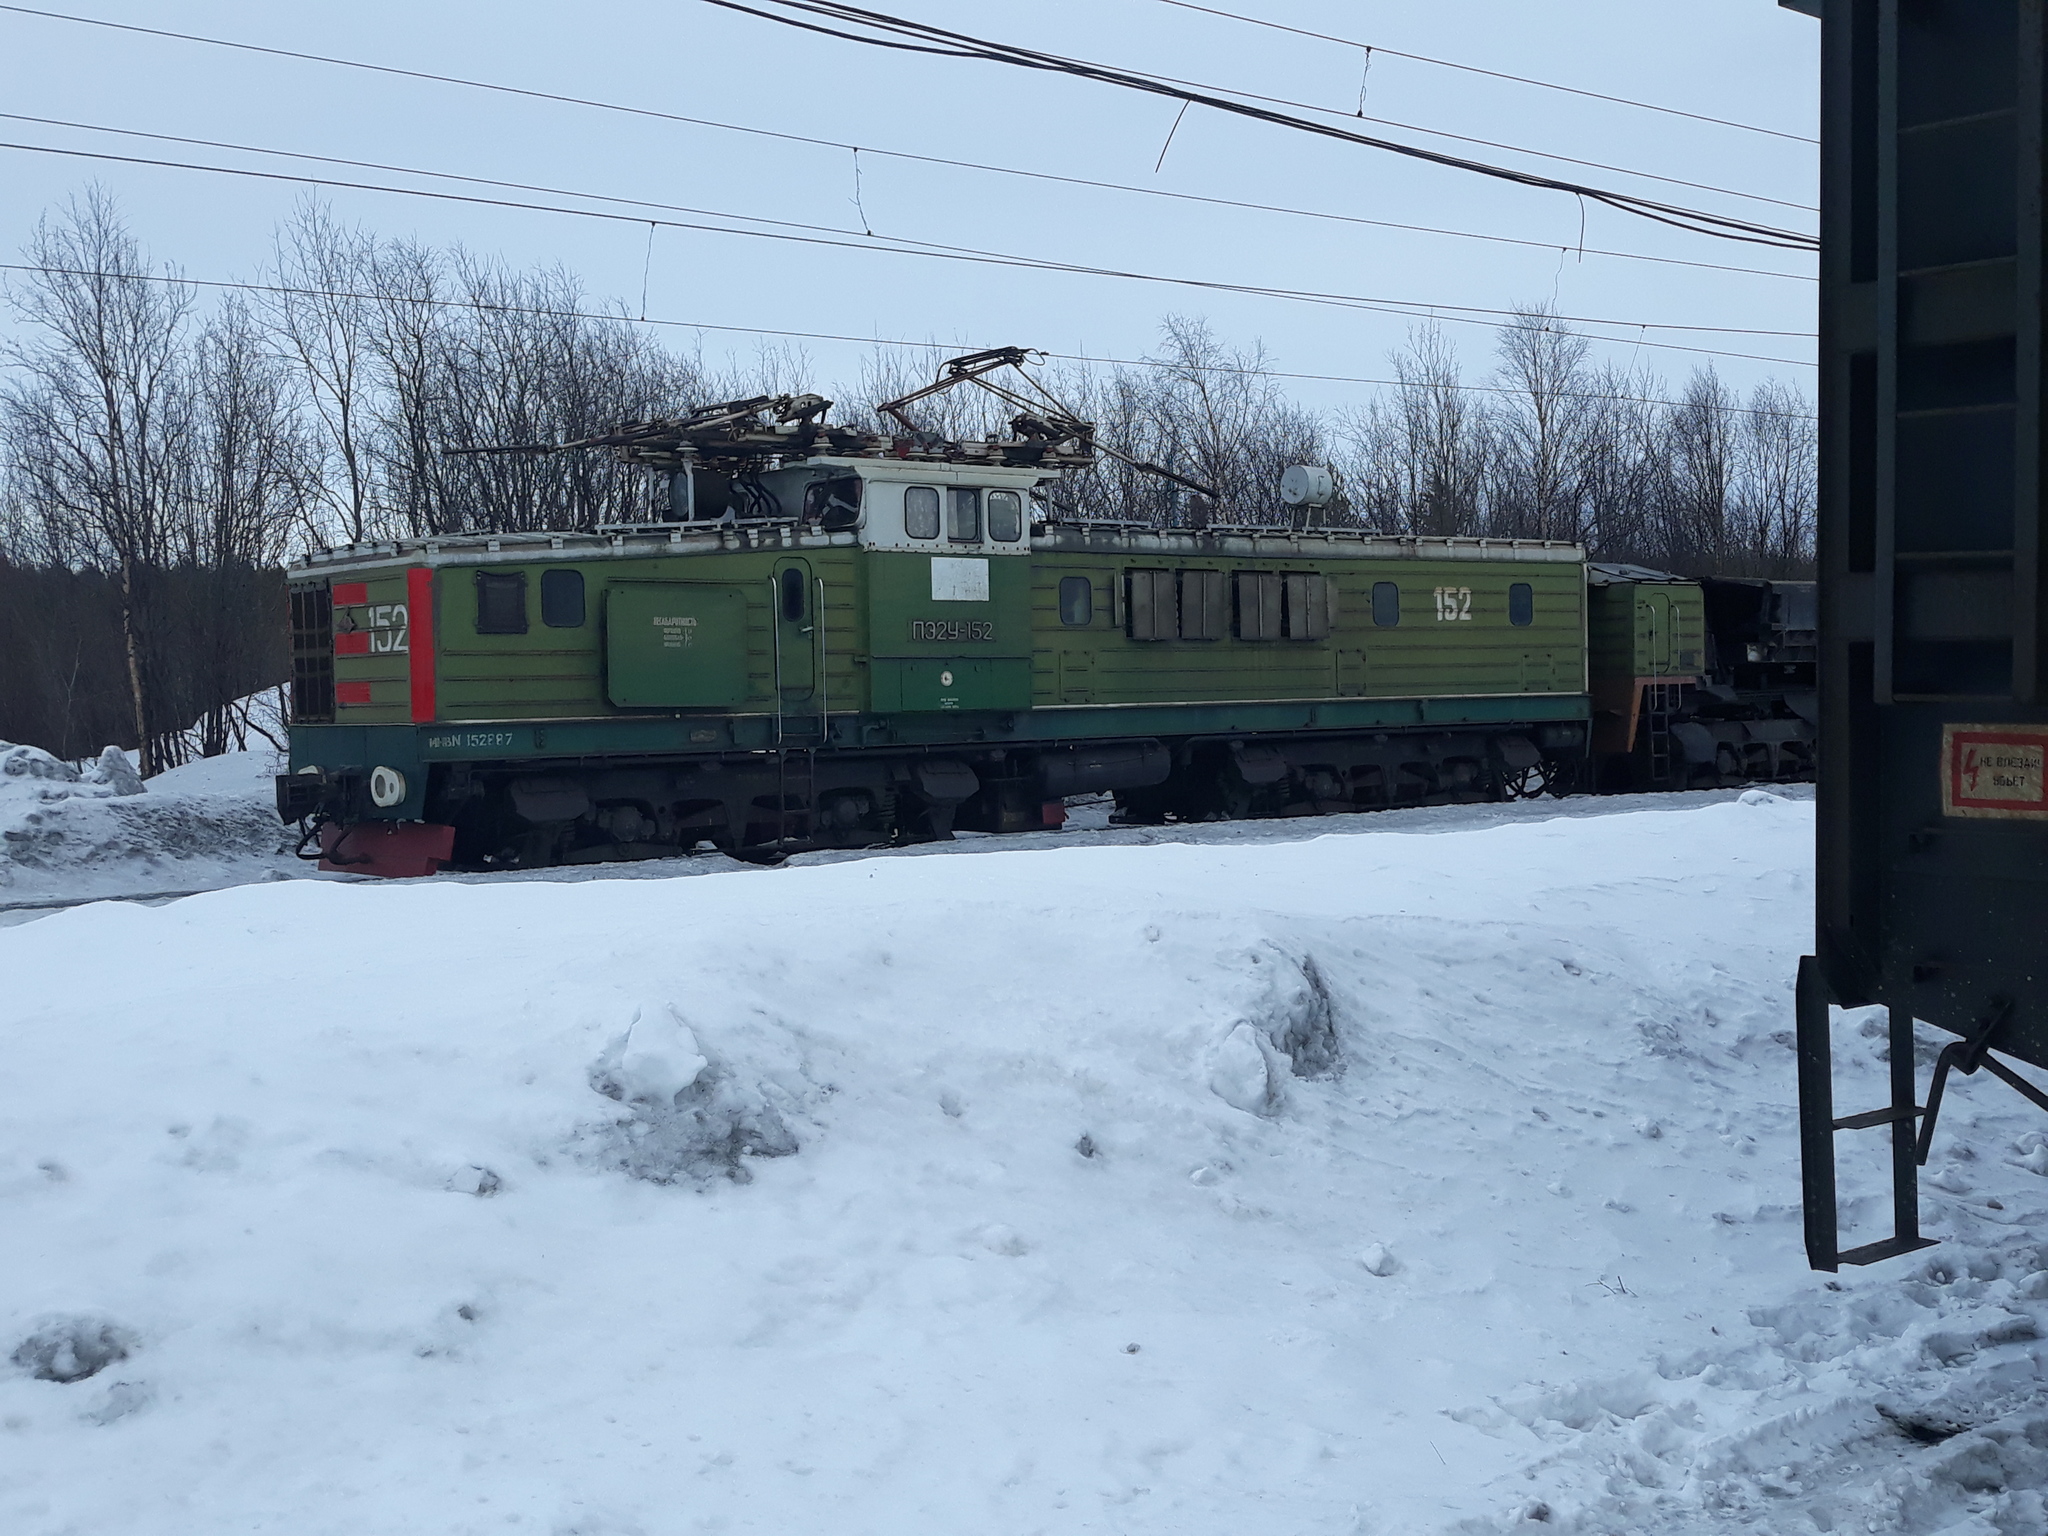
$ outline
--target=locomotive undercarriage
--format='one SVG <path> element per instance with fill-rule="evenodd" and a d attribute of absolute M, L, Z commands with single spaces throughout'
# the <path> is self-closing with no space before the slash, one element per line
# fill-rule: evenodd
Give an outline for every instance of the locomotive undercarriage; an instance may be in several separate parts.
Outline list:
<path fill-rule="evenodd" d="M 1811 694 L 1739 693 L 1729 687 L 1703 687 L 1687 682 L 1645 685 L 1633 748 L 1629 752 L 1599 755 L 1596 765 L 1598 788 L 1604 792 L 1703 789 L 1772 782 L 1811 782 L 1817 772 Z"/>
<path fill-rule="evenodd" d="M 1521 798 L 1583 787 L 1586 736 L 1582 725 L 1548 723 L 1517 728 L 1332 734 L 1283 739 L 1149 738 L 1092 744 L 852 752 L 796 748 L 681 761 L 441 765 L 431 771 L 425 819 L 454 829 L 451 868 L 506 869 L 652 858 L 711 848 L 745 858 L 774 858 L 809 849 L 858 848 L 943 839 L 956 829 L 998 833 L 1058 827 L 1069 797 L 1113 794 L 1118 821 L 1137 824 L 1293 816 Z"/>

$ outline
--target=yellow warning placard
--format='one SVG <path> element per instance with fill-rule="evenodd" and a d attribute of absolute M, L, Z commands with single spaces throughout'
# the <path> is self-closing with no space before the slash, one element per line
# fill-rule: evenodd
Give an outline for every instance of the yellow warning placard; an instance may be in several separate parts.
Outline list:
<path fill-rule="evenodd" d="M 2048 725 L 1944 725 L 1942 729 L 1942 809 L 1944 816 L 2048 820 Z"/>

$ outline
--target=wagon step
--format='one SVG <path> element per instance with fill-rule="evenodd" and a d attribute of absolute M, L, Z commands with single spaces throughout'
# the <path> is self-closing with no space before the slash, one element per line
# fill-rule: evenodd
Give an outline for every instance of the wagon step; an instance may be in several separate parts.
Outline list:
<path fill-rule="evenodd" d="M 1831 999 L 1817 957 L 1805 955 L 1799 962 L 1796 987 L 1796 1035 L 1806 1249 L 1811 1267 L 1832 1273 L 1844 1265 L 1863 1266 L 1935 1245 L 1919 1231 L 1918 1168 L 1924 1159 L 1918 1125 L 1926 1110 L 1916 1101 L 1912 1017 L 1906 1010 L 1890 1009 L 1888 1049 L 1892 1103 L 1888 1107 L 1837 1118 L 1833 1111 L 1833 1082 L 1829 1011 Z M 1840 1249 L 1834 1139 L 1840 1131 L 1891 1126 L 1894 1235 L 1846 1250 Z"/>

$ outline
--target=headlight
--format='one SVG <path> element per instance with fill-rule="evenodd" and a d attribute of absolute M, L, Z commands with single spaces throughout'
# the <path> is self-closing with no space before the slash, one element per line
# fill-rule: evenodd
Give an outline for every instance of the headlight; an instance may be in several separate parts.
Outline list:
<path fill-rule="evenodd" d="M 388 809 L 401 804 L 407 797 L 408 788 L 405 776 L 397 770 L 386 766 L 378 766 L 371 773 L 369 784 L 371 802 L 377 807 Z"/>

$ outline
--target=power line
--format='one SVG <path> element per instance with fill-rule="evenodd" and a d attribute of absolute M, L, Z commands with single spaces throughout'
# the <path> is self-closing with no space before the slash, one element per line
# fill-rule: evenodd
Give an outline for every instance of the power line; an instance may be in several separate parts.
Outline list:
<path fill-rule="evenodd" d="M 1050 69 L 1112 83 L 1153 82 L 1153 86 L 1185 87 L 1195 92 L 1216 92 L 1226 96 L 1330 116 L 1346 121 L 1364 121 L 1423 135 L 1636 178 L 1811 213 L 1819 211 L 1813 205 L 1556 153 L 1392 119 L 1367 115 L 1363 111 L 1349 112 L 1319 104 L 1143 71 L 1121 71 L 1058 55 L 1035 54 L 1036 59 L 1053 62 L 1027 64 L 1023 57 L 1000 57 L 986 52 L 964 52 L 893 44 L 796 22 L 723 0 L 708 0 L 714 4 L 848 40 L 918 52 L 937 53 Z M 938 35 L 974 42 L 979 48 L 1002 50 L 1007 55 L 1027 55 L 1035 52 L 1003 44 L 987 43 L 918 23 L 904 21 L 875 12 L 861 12 L 869 25 L 879 25 L 883 19 L 892 24 L 888 29 Z M 823 14 L 851 15 L 855 8 L 845 5 L 824 6 L 793 0 L 769 1 Z M 1428 151 L 1416 151 L 1413 146 L 1395 146 L 1349 134 L 1333 135 L 1431 158 Z M 1438 162 L 1497 174 L 1507 169 L 1437 157 Z M 1247 112 L 1233 103 L 1206 102 L 1270 121 L 1280 120 L 1270 114 Z M 1328 132 L 1319 126 L 1294 122 L 1288 124 L 1316 132 Z M 1163 92 L 1191 104 L 1196 98 L 1183 96 L 1180 92 Z M 1108 80 L 1110 74 L 1124 74 L 1125 80 Z M 1510 178 L 1522 174 L 1509 171 Z"/>
<path fill-rule="evenodd" d="M 1381 54 L 1450 69 L 1711 124 L 1818 146 L 1819 139 L 1767 127 L 1721 118 L 1443 59 L 1361 42 L 1181 0 L 1160 0 L 1160 3 L 1265 28 L 1364 50 L 1368 54 Z"/>
<path fill-rule="evenodd" d="M 1689 232 L 1786 249 L 1817 250 L 1816 237 L 1732 217 L 1450 155 L 1411 144 L 1377 138 L 1194 89 L 1167 79 L 987 40 L 831 0 L 761 0 L 765 4 L 867 28 L 880 37 L 807 21 L 732 0 L 703 0 L 708 4 L 809 32 L 884 49 L 989 62 L 1086 79 L 1210 107 L 1217 110 L 1536 189 L 1564 192 Z"/>
<path fill-rule="evenodd" d="M 1147 78 L 1173 86 L 1184 86 L 1199 90 L 1215 90 L 1231 96 L 1309 111 L 1328 114 L 1348 119 L 1357 116 L 1363 120 L 1407 131 L 1510 152 L 1634 177 L 1793 209 L 1804 212 L 1816 212 L 1811 206 L 1729 188 L 1721 187 L 1603 163 L 1584 160 L 1521 146 L 1483 139 L 1399 121 L 1344 113 L 1313 103 L 1300 102 L 1278 97 L 1264 96 L 1227 87 L 1214 86 L 1163 76 L 1142 76 L 1132 75 L 1132 79 Z M 283 49 L 135 25 L 11 4 L 0 5 L 0 10 L 122 31 L 183 41 L 195 42 L 305 61 L 346 65 L 419 79 L 473 85 L 481 83 L 389 66 L 362 64 L 347 60 Z M 1434 159 L 1440 163 L 1461 165 L 1465 168 L 1477 168 L 1476 163 L 1470 164 L 1410 146 L 1402 146 L 1364 139 L 1358 135 L 1346 133 L 1334 135 L 1429 159 Z M 543 99 L 587 105 L 605 105 L 576 98 L 543 92 L 519 90 L 507 87 L 485 86 L 482 88 L 506 90 Z M 1280 121 L 1277 117 L 1225 103 L 1211 102 L 1226 109 Z M 1512 179 L 1521 178 L 1525 174 L 1491 167 L 1485 169 L 1503 174 Z M 649 112 L 645 115 L 670 118 L 676 121 L 701 121 L 662 113 Z M 1099 66 L 1080 66 L 1079 61 L 1061 60 L 1061 65 L 1099 69 Z M 1330 131 L 1311 125 L 1292 123 L 1319 132 Z M 1573 189 L 1586 191 L 1586 195 L 1594 195 L 1591 189 Z M 776 135 L 780 137 L 798 138 L 794 135 Z M 724 4 L 724 0 L 712 0 L 712 3 Z M 1056 56 L 1042 55 L 1040 57 L 1050 59 Z M 748 9 L 742 6 L 733 6 L 734 9 Z M 1004 62 L 1021 62 L 1013 58 Z M 938 51 L 929 49 L 920 49 L 915 51 Z M 992 47 L 1001 47 L 1006 45 L 984 45 Z M 767 13 L 749 12 L 763 16 Z M 807 30 L 826 30 L 806 27 Z M 767 17 L 777 21 L 783 18 Z M 858 41 L 874 41 L 854 38 Z M 637 111 L 641 109 L 618 109 Z"/>
<path fill-rule="evenodd" d="M 409 295 L 192 278 L 180 275 L 100 271 L 18 263 L 0 263 L 0 271 L 143 282 L 295 297 L 311 297 L 532 316 L 536 318 L 569 319 L 866 345 L 928 352 L 949 350 L 935 343 L 640 316 L 617 312 L 570 310 L 472 300 L 430 299 Z M 1185 368 L 1190 371 L 1300 381 L 1418 388 L 1412 380 L 1319 374 L 1219 364 L 1163 363 L 1159 360 L 1044 352 L 1047 358 L 1090 365 Z M 1695 402 L 1600 392 L 1560 392 L 1555 398 L 1695 408 Z M 1814 414 L 1716 404 L 1706 407 L 1715 411 L 1816 421 Z M 1500 386 L 1482 386 L 1432 381 L 1424 387 L 1476 393 L 1519 395 L 1526 392 Z"/>
<path fill-rule="evenodd" d="M 833 227 L 669 204 L 651 200 L 584 192 L 568 189 L 331 156 L 153 132 L 23 114 L 0 112 L 0 121 L 12 121 L 163 142 L 371 170 L 420 176 L 520 191 L 536 192 L 666 211 L 705 214 L 809 230 L 853 233 Z M 1299 210 L 1201 197 L 1193 200 L 1255 210 L 1330 219 L 1382 227 L 1452 234 L 1464 232 L 1427 230 L 1423 227 L 1395 224 L 1343 215 L 1315 213 Z M 1573 246 L 1509 237 L 1471 234 L 1466 237 L 1515 244 L 1551 252 L 1573 251 Z M 1805 275 L 1763 272 L 1759 269 L 1734 268 L 1694 262 L 1673 262 L 1679 265 L 1708 267 L 1713 270 L 1750 273 L 1803 281 L 1815 280 Z M 1649 261 L 1662 261 L 1666 258 L 1587 250 L 1580 254 L 1602 254 Z M 1808 335 L 1803 332 L 1754 332 L 1758 334 Z M 914 244 L 928 244 L 905 237 L 888 236 Z M 1163 193 L 1157 195 L 1186 198 L 1189 194 Z M 1136 187 L 1122 189 L 1139 193 L 1151 190 Z M 1098 186 L 1114 186 L 1106 183 L 1086 183 Z M 1635 322 L 1611 322 L 1626 325 Z"/>
<path fill-rule="evenodd" d="M 1811 213 L 1819 212 L 1813 205 L 1640 170 L 1414 124 L 1290 99 L 1267 96 L 1224 86 L 1205 85 L 1168 76 L 1156 76 L 1161 81 L 1198 90 L 1215 90 L 1225 95 L 1323 114 L 1347 121 L 1362 121 L 1462 143 L 1641 179 Z"/>
<path fill-rule="evenodd" d="M 871 244 L 847 231 L 828 231 L 848 238 L 826 238 L 824 234 L 795 234 L 783 229 L 743 229 L 679 220 L 651 220 L 643 216 L 417 188 L 391 186 L 249 168 L 216 166 L 53 146 L 0 142 L 0 149 L 413 197 L 634 224 L 657 224 L 665 227 L 810 245 L 1160 284 L 1281 299 L 1338 308 L 1472 324 L 1498 324 L 1475 316 L 1513 316 L 1516 311 L 1468 305 L 1433 304 L 1135 272 L 886 237 L 895 244 Z M 1552 318 L 1565 322 L 1614 327 L 1797 337 L 1811 333 L 1754 330 L 1749 328 L 1709 327 L 1560 315 Z M 1635 339 L 1588 335 L 1591 340 L 1794 366 L 1813 366 L 1802 360 Z M 713 217 L 747 217 L 715 213 Z"/>
<path fill-rule="evenodd" d="M 1348 215 L 1255 203 L 863 145 L 491 82 L 72 15 L 2 3 L 0 10 L 139 34 L 466 88 L 823 148 L 986 173 L 1219 206 L 1555 250 L 1571 249 L 1583 254 L 1809 282 L 1817 280 L 1810 276 L 1589 247 L 1377 220 Z"/>

